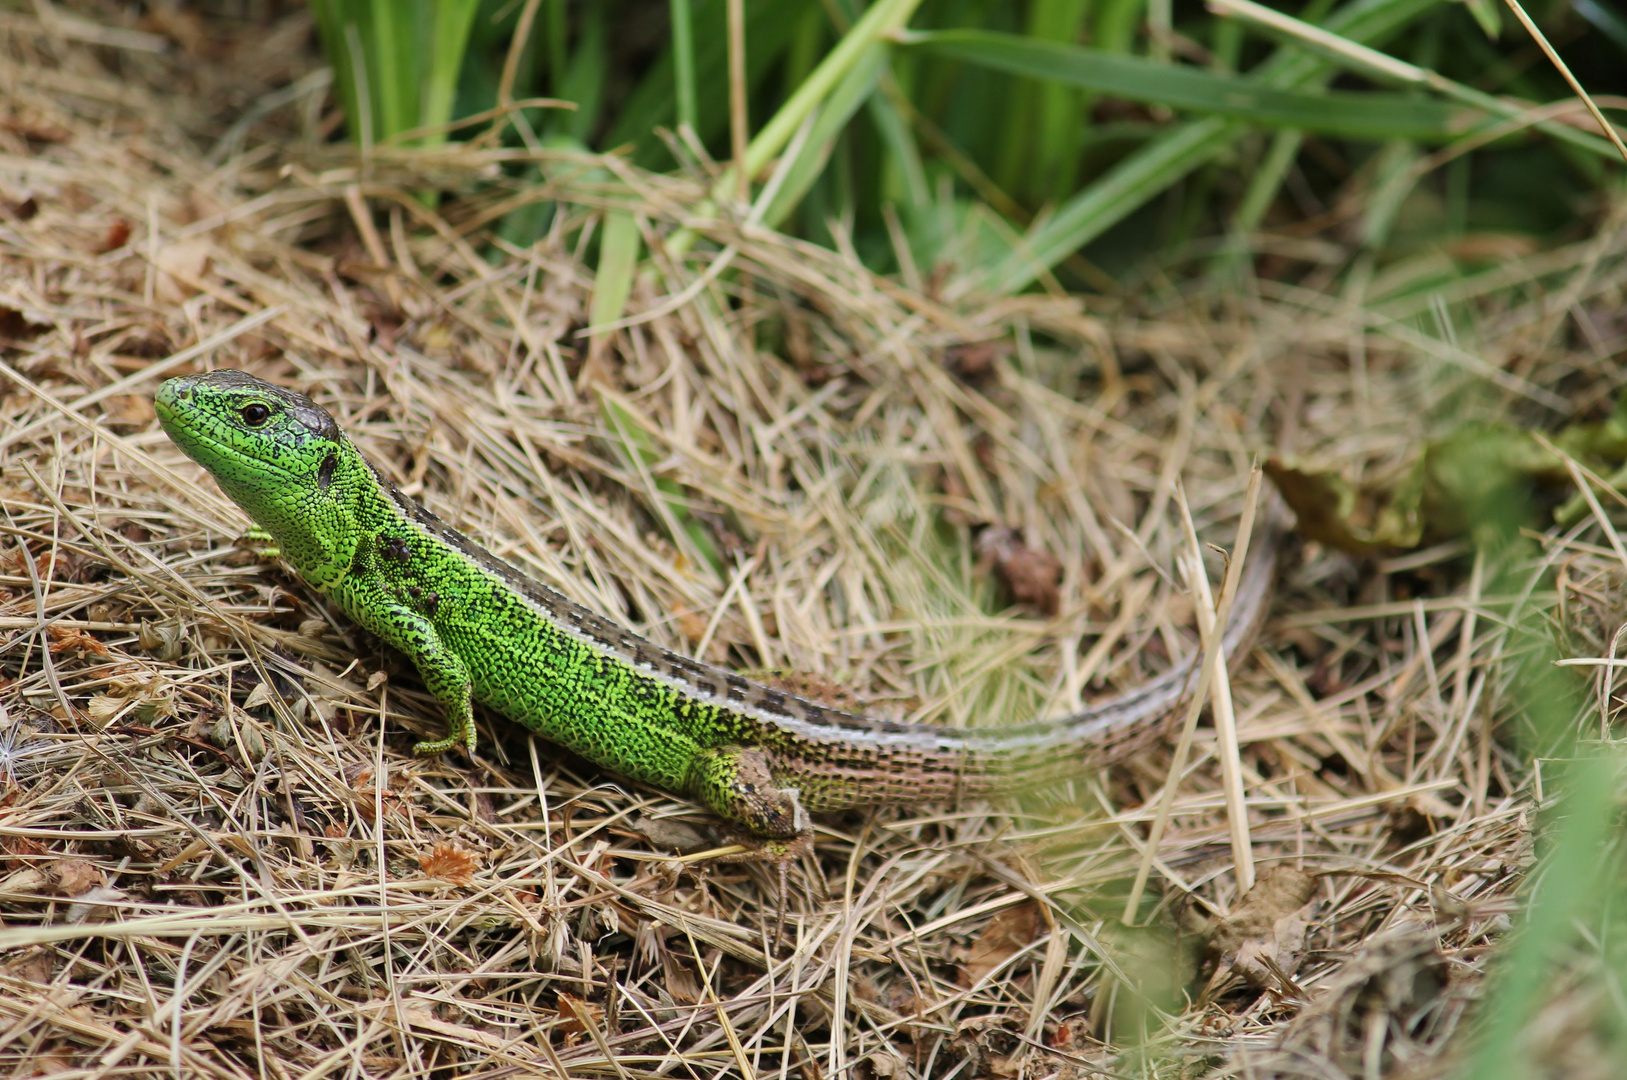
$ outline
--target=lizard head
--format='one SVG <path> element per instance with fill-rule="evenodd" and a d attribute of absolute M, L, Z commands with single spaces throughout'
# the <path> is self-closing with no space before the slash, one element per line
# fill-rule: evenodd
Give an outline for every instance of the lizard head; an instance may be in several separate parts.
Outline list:
<path fill-rule="evenodd" d="M 306 396 L 235 370 L 223 370 L 169 379 L 160 386 L 154 401 L 160 424 L 172 441 L 214 477 L 222 490 L 273 536 L 289 562 L 318 585 L 338 579 L 348 566 L 354 545 L 353 506 L 358 470 L 367 468 L 329 413 Z"/>

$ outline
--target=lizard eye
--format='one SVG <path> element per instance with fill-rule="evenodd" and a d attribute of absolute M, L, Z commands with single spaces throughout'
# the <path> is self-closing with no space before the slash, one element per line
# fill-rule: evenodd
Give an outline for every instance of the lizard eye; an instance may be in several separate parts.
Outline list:
<path fill-rule="evenodd" d="M 256 402 L 244 406 L 240 411 L 240 415 L 244 423 L 251 427 L 258 427 L 262 425 L 270 418 L 271 410 L 266 405 Z"/>

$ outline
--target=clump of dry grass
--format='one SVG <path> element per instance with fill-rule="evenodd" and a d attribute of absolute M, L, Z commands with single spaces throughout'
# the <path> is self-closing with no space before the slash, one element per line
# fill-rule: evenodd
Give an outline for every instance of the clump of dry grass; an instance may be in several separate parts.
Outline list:
<path fill-rule="evenodd" d="M 1277 617 L 1235 683 L 1251 849 L 1265 880 L 1251 900 L 1238 895 L 1214 737 L 1200 733 L 1136 928 L 1116 922 L 1167 767 L 1167 750 L 1024 807 L 860 814 L 824 822 L 780 912 L 768 872 L 684 857 L 713 843 L 708 820 L 685 803 L 621 784 L 500 722 L 484 723 L 476 759 L 414 760 L 405 748 L 441 721 L 409 667 L 333 615 L 304 586 L 233 547 L 247 521 L 157 431 L 148 399 L 161 377 L 205 367 L 238 367 L 312 391 L 402 487 L 550 586 L 670 646 L 733 665 L 816 673 L 869 709 L 934 722 L 987 724 L 1066 710 L 1193 649 L 1192 603 L 1169 572 L 1184 544 L 1173 499 L 1182 480 L 1203 533 L 1228 538 L 1253 453 L 1269 446 L 1342 461 L 1371 476 L 1405 455 L 1423 417 L 1540 408 L 1541 387 L 1605 397 L 1625 264 L 1620 231 L 1418 296 L 1428 257 L 1395 267 L 1356 304 L 1267 282 L 1254 301 L 1100 305 L 1040 295 L 979 306 L 946 266 L 926 292 L 872 276 L 854 259 L 728 221 L 692 221 L 704 178 L 639 174 L 615 159 L 464 148 L 357 163 L 328 158 L 283 119 L 304 115 L 299 99 L 210 152 L 218 101 L 250 101 L 302 73 L 270 45 L 181 61 L 13 14 L 0 23 L 8 74 L 0 120 L 0 776 L 1 1056 L 16 1070 L 219 1076 L 521 1074 L 899 1076 L 1194 1074 L 1212 1066 L 1254 1076 L 1436 1074 L 1532 859 L 1530 765 L 1501 734 L 1510 619 L 1531 594 L 1493 595 L 1453 547 L 1366 566 L 1314 550 L 1282 585 Z M 635 281 L 630 314 L 585 370 L 593 231 L 605 206 L 633 208 L 660 271 Z M 1577 639 L 1602 653 L 1622 620 L 1614 552 L 1571 536 L 1548 547 Z M 490 223 L 525 199 L 557 204 L 553 233 L 526 250 L 494 240 Z M 1043 584 L 1012 603 L 1010 550 L 1037 561 Z M 497 166 L 524 157 L 540 164 L 541 184 L 503 182 Z M 662 245 L 683 224 L 703 241 L 682 259 Z M 433 211 L 415 197 L 429 175 L 454 191 Z M 998 527 L 1007 558 L 980 558 L 976 537 Z M 1196 942 L 1216 924 L 1226 955 L 1208 960 Z M 739 249 L 727 274 L 706 273 L 721 244 Z"/>

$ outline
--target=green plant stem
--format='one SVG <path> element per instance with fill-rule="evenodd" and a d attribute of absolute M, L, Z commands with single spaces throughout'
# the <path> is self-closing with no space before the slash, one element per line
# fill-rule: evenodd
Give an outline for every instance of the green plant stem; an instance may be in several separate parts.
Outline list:
<path fill-rule="evenodd" d="M 669 0 L 675 84 L 677 122 L 682 127 L 686 126 L 692 131 L 697 130 L 697 102 L 692 11 L 691 0 Z"/>
<path fill-rule="evenodd" d="M 830 94 L 848 71 L 856 65 L 867 48 L 884 40 L 908 21 L 921 0 L 878 0 L 841 40 L 748 145 L 745 166 L 748 179 L 753 178 L 786 146 L 804 121 Z M 715 200 L 732 191 L 736 182 L 732 165 L 719 179 L 711 191 Z"/>

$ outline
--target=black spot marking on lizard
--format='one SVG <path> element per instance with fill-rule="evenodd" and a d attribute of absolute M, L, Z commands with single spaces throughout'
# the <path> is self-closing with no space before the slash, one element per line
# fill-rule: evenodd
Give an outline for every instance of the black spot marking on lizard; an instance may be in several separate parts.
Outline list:
<path fill-rule="evenodd" d="M 399 536 L 393 536 L 381 539 L 379 550 L 381 557 L 397 564 L 404 564 L 410 561 L 411 553 L 404 538 Z"/>
<path fill-rule="evenodd" d="M 424 594 L 422 600 L 423 609 L 426 615 L 433 617 L 438 607 L 440 597 L 437 591 L 431 591 Z"/>
<path fill-rule="evenodd" d="M 317 484 L 320 491 L 326 493 L 333 479 L 339 460 L 337 450 L 330 450 L 319 467 L 317 475 Z"/>

